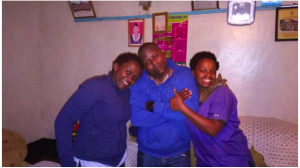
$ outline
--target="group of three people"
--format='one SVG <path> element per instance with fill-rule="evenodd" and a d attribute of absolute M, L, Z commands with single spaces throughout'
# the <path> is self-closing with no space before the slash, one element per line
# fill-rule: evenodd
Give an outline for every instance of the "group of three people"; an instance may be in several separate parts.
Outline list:
<path fill-rule="evenodd" d="M 127 155 L 126 139 L 127 133 L 126 123 L 130 120 L 133 125 L 138 128 L 138 135 L 137 139 L 138 147 L 137 161 L 138 167 L 191 167 L 190 141 L 192 140 L 197 160 L 197 166 L 253 166 L 254 164 L 247 145 L 247 140 L 243 133 L 238 127 L 240 123 L 237 116 L 237 99 L 229 89 L 224 80 L 217 79 L 216 73 L 219 68 L 219 63 L 214 54 L 207 52 L 196 53 L 190 61 L 190 69 L 186 67 L 177 65 L 171 60 L 166 58 L 164 53 L 155 43 L 145 43 L 139 48 L 138 55 L 131 53 L 120 54 L 113 63 L 112 70 L 108 74 L 91 78 L 83 82 L 67 102 L 59 113 L 55 122 L 55 133 L 60 161 L 62 166 L 95 167 L 124 167 Z M 74 123 L 80 119 L 80 124 L 76 141 L 72 142 L 72 128 Z"/>

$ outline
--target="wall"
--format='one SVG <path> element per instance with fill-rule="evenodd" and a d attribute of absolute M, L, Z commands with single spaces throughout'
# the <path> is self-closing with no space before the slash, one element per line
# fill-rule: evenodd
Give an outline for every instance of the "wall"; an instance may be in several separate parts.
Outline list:
<path fill-rule="evenodd" d="M 3 2 L 3 128 L 8 128 L 21 132 L 27 141 L 31 141 L 41 137 L 55 138 L 53 125 L 56 116 L 64 104 L 81 82 L 90 77 L 96 75 L 106 73 L 111 69 L 111 63 L 118 54 L 126 51 L 137 52 L 138 47 L 127 47 L 127 20 L 77 23 L 73 21 L 68 2 Z M 229 85 L 236 95 L 239 101 L 239 115 L 251 115 L 277 118 L 296 123 L 298 122 L 297 88 L 297 68 L 298 42 L 274 42 L 275 27 L 275 10 L 268 11 L 257 11 L 255 23 L 249 26 L 229 26 L 226 21 L 227 13 L 189 16 L 188 49 L 187 60 L 189 61 L 195 52 L 206 50 L 214 52 L 218 57 L 221 67 L 219 71 L 228 81 Z M 93 2 L 97 15 L 102 17 L 111 16 L 123 16 L 143 14 L 167 11 L 172 12 L 191 11 L 191 2 L 170 2 L 156 1 L 152 3 L 152 9 L 148 12 L 143 11 L 137 2 L 99 2 Z M 152 41 L 151 19 L 145 19 L 145 41 Z M 221 7 L 225 7 L 226 3 L 221 1 Z M 22 34 L 16 37 L 16 32 Z"/>
<path fill-rule="evenodd" d="M 193 39 L 188 42 L 189 49 L 187 54 L 191 57 L 195 52 L 205 50 L 212 51 L 217 55 L 220 62 L 220 68 L 219 72 L 227 79 L 230 87 L 237 96 L 239 103 L 238 105 L 239 115 L 251 115 L 269 117 L 274 117 L 297 123 L 298 113 L 298 108 L 297 104 L 298 100 L 298 80 L 297 76 L 298 70 L 298 42 L 275 42 L 274 37 L 275 31 L 274 27 L 275 19 L 275 11 L 260 11 L 256 13 L 256 19 L 254 24 L 250 26 L 228 26 L 224 19 L 224 14 L 203 15 L 203 17 L 193 16 L 189 16 L 189 22 L 200 26 L 190 26 L 188 39 Z"/>
<path fill-rule="evenodd" d="M 31 141 L 41 137 L 43 135 L 43 131 L 40 126 L 41 126 L 42 106 L 40 85 L 41 81 L 40 74 L 41 66 L 40 62 L 39 41 L 39 10 L 31 10 L 34 9 L 38 9 L 39 4 L 35 2 L 3 2 L 2 33 L 3 42 L 2 73 L 2 106 L 2 127 L 6 129 L 10 129 L 20 133 L 27 141 Z"/>

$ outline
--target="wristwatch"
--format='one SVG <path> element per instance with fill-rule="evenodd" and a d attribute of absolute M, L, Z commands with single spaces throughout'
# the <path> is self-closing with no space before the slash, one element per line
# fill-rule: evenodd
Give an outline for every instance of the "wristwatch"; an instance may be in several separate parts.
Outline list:
<path fill-rule="evenodd" d="M 146 110 L 150 112 L 154 112 L 154 102 L 148 101 L 147 100 L 145 107 L 146 105 Z"/>

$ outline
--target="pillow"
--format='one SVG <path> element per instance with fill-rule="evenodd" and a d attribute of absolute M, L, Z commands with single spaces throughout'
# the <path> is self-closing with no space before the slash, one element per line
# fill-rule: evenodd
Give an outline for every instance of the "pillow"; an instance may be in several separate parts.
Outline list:
<path fill-rule="evenodd" d="M 27 154 L 27 146 L 25 141 L 23 137 L 19 134 L 13 131 L 5 129 L 2 129 L 2 166 L 5 167 L 21 167 Z"/>

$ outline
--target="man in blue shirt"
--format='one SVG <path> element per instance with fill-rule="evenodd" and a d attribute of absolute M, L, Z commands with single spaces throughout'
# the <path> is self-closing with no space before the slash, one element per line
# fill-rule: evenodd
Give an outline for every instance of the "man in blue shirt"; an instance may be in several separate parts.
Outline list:
<path fill-rule="evenodd" d="M 190 167 L 190 137 L 186 127 L 186 118 L 179 112 L 171 110 L 169 103 L 170 98 L 175 96 L 173 92 L 174 88 L 179 91 L 184 89 L 188 89 L 193 93 L 187 96 L 185 102 L 188 107 L 196 111 L 197 111 L 199 103 L 199 92 L 194 78 L 190 69 L 186 67 L 177 65 L 170 59 L 166 59 L 165 55 L 157 45 L 153 43 L 145 43 L 139 48 L 138 55 L 142 60 L 145 70 L 135 86 L 131 87 L 131 94 L 130 103 L 132 107 L 132 112 L 131 121 L 134 127 L 138 127 L 138 135 L 137 139 L 139 152 L 138 153 L 138 167 L 177 167 L 181 166 L 186 167 Z"/>

